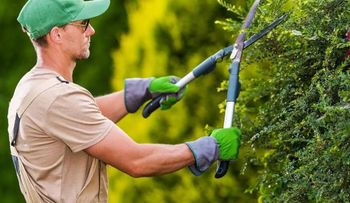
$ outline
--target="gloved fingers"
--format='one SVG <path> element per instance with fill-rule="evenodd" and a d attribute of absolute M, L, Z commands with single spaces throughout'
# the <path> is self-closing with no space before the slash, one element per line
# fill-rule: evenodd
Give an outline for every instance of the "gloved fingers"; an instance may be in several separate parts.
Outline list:
<path fill-rule="evenodd" d="M 161 110 L 165 110 L 169 109 L 176 103 L 183 98 L 187 89 L 187 85 L 186 87 L 182 88 L 176 93 L 167 94 L 163 95 L 161 100 L 160 101 L 160 106 Z"/>
<path fill-rule="evenodd" d="M 186 86 L 180 89 L 176 94 L 177 99 L 178 101 L 182 99 L 184 96 L 188 88 L 188 85 L 186 85 Z"/>
<path fill-rule="evenodd" d="M 235 140 L 237 141 L 233 141 L 230 145 L 223 145 L 220 151 L 225 151 L 225 153 L 223 153 L 220 155 L 219 156 L 219 160 L 229 161 L 232 160 L 237 159 L 239 154 L 240 142 L 239 140 Z"/>
<path fill-rule="evenodd" d="M 171 108 L 172 106 L 173 105 L 178 101 L 176 95 L 177 94 L 170 94 L 163 96 L 160 102 L 160 106 L 161 110 L 166 110 Z"/>
<path fill-rule="evenodd" d="M 176 76 L 169 76 L 169 80 L 172 84 L 176 84 L 181 78 L 180 78 Z"/>
<path fill-rule="evenodd" d="M 216 129 L 212 132 L 211 136 L 215 138 L 219 147 L 219 159 L 222 160 L 232 160 L 237 158 L 239 153 L 240 143 L 241 133 L 239 129 L 235 128 L 231 127 L 233 128 L 226 128 Z"/>
<path fill-rule="evenodd" d="M 213 136 L 223 136 L 231 134 L 235 134 L 233 135 L 240 137 L 241 135 L 241 131 L 240 129 L 235 127 L 230 127 L 232 128 L 218 128 L 213 130 L 211 134 Z"/>
<path fill-rule="evenodd" d="M 173 93 L 178 92 L 180 88 L 176 85 L 175 85 L 176 83 L 179 79 L 175 76 L 167 76 L 158 78 L 152 80 L 149 87 L 149 90 L 152 94 L 157 93 Z"/>

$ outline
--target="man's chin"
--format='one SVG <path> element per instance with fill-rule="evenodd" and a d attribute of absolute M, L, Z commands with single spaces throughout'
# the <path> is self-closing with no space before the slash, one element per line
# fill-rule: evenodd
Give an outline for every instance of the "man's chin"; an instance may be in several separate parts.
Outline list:
<path fill-rule="evenodd" d="M 77 57 L 76 60 L 83 60 L 88 59 L 90 55 L 90 51 L 88 51 L 83 54 Z"/>

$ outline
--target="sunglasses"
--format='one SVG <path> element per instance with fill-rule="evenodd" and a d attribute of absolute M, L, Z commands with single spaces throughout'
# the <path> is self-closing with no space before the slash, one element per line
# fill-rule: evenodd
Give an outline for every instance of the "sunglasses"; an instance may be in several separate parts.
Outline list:
<path fill-rule="evenodd" d="M 75 23 L 73 22 L 68 24 L 73 25 L 74 25 L 82 27 L 84 29 L 84 33 L 86 31 L 89 26 L 90 22 L 90 19 L 85 19 L 87 20 L 84 20 L 80 23 Z"/>

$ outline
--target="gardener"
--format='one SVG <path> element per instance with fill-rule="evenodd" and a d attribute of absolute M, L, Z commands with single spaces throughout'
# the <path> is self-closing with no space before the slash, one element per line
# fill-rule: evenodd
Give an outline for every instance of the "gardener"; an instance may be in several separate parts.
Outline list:
<path fill-rule="evenodd" d="M 90 38 L 95 32 L 88 20 L 99 15 L 106 11 L 109 5 L 109 0 L 92 0 L 88 1 L 78 0 L 29 0 L 19 14 L 18 19 L 23 29 L 29 36 L 37 54 L 37 61 L 33 68 L 21 79 L 17 86 L 10 104 L 8 114 L 10 148 L 21 190 L 27 202 L 107 202 L 107 186 L 106 163 L 134 177 L 153 176 L 170 173 L 188 166 L 194 175 L 201 175 L 216 159 L 229 160 L 237 158 L 240 142 L 240 132 L 237 128 L 218 129 L 214 130 L 211 136 L 206 136 L 194 141 L 176 145 L 154 144 L 137 144 L 128 135 L 114 124 L 121 119 L 128 113 L 137 111 L 142 104 L 161 92 L 167 95 L 161 103 L 161 109 L 168 109 L 183 96 L 183 92 L 175 84 L 174 77 L 168 77 L 141 79 L 126 79 L 124 90 L 95 98 L 86 90 L 73 82 L 73 71 L 78 61 L 89 58 Z"/>

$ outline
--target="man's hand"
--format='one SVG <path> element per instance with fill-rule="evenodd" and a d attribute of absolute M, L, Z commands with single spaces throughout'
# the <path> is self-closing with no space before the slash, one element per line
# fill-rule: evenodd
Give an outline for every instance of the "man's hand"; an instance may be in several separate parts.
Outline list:
<path fill-rule="evenodd" d="M 172 105 L 173 105 L 178 101 L 182 99 L 185 93 L 186 89 L 186 87 L 181 89 L 177 86 L 175 85 L 179 78 L 175 76 L 166 76 L 164 77 L 157 78 L 151 81 L 148 89 L 152 95 L 152 99 L 156 97 L 160 94 L 165 94 L 162 98 L 160 102 L 160 107 L 163 111 L 164 110 L 170 109 Z"/>
<path fill-rule="evenodd" d="M 210 136 L 215 138 L 219 148 L 219 159 L 222 160 L 232 160 L 237 158 L 239 153 L 240 141 L 240 130 L 237 128 L 223 128 L 219 129 L 215 129 Z"/>
<path fill-rule="evenodd" d="M 239 151 L 241 134 L 239 128 L 221 128 L 213 131 L 210 136 L 203 137 L 195 141 L 189 142 L 186 143 L 191 150 L 195 159 L 195 164 L 188 167 L 194 175 L 200 175 L 207 170 L 214 161 L 218 160 L 232 160 L 237 158 Z"/>
<path fill-rule="evenodd" d="M 174 76 L 164 76 L 166 77 L 154 78 L 134 78 L 125 80 L 125 104 L 128 112 L 131 113 L 136 112 L 142 104 L 149 100 L 154 98 L 162 94 L 163 96 L 160 102 L 161 109 L 164 110 L 168 109 L 183 97 L 185 92 L 186 88 L 181 89 L 174 84 L 178 81 L 178 78 Z"/>

